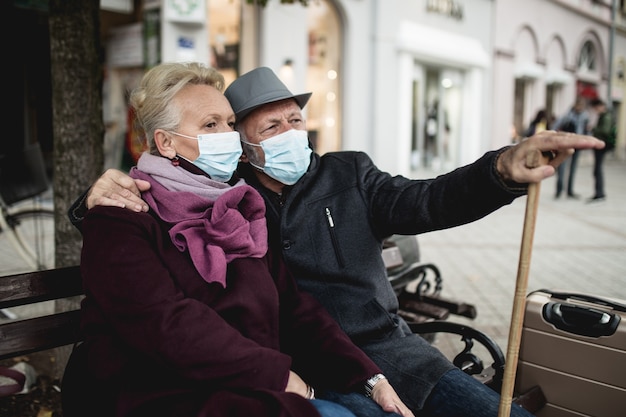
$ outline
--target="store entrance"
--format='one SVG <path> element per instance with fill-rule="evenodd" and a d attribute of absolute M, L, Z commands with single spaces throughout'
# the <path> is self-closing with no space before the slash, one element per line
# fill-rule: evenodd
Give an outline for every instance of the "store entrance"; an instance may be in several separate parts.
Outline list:
<path fill-rule="evenodd" d="M 413 82 L 413 113 L 411 165 L 412 169 L 426 169 L 438 171 L 454 168 L 458 160 L 458 146 L 462 122 L 461 107 L 463 73 L 454 69 L 416 64 Z"/>

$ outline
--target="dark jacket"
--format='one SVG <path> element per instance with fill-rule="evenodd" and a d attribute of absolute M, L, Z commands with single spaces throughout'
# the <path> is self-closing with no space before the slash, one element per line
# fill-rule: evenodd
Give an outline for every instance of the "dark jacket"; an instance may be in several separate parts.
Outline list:
<path fill-rule="evenodd" d="M 608 151 L 615 148 L 616 140 L 616 126 L 613 120 L 613 116 L 611 111 L 603 111 L 598 117 L 596 125 L 592 131 L 593 136 L 605 142 L 605 146 L 604 151 Z"/>
<path fill-rule="evenodd" d="M 554 130 L 570 132 L 583 135 L 586 135 L 590 133 L 588 129 L 589 119 L 589 115 L 587 111 L 577 112 L 573 107 L 564 115 L 561 118 L 557 119 L 552 127 Z"/>
<path fill-rule="evenodd" d="M 259 189 L 266 202 L 271 247 L 280 251 L 301 288 L 313 294 L 330 312 L 350 336 L 358 341 L 383 335 L 393 324 L 389 317 L 378 313 L 380 309 L 395 314 L 398 305 L 394 292 L 386 277 L 386 271 L 381 255 L 383 239 L 393 234 L 417 234 L 464 224 L 481 218 L 526 192 L 524 187 L 514 190 L 504 187 L 495 172 L 495 152 L 490 152 L 474 164 L 461 168 L 432 180 L 410 180 L 401 176 L 392 176 L 377 169 L 367 154 L 357 152 L 339 152 L 313 156 L 310 168 L 303 178 L 284 193 L 284 201 L 280 202 L 274 193 L 260 187 L 255 177 L 244 170 L 243 175 L 247 182 Z"/>
<path fill-rule="evenodd" d="M 301 288 L 315 296 L 328 310 L 350 336 L 383 370 L 405 403 L 415 410 L 421 408 L 426 397 L 443 373 L 452 368 L 451 363 L 420 338 L 410 338 L 408 327 L 397 314 L 397 298 L 388 280 L 381 254 L 383 239 L 393 234 L 417 234 L 464 224 L 481 218 L 526 193 L 526 186 L 511 188 L 502 183 L 495 169 L 497 151 L 488 153 L 476 162 L 434 179 L 412 180 L 380 171 L 366 154 L 359 152 L 339 152 L 313 156 L 307 173 L 294 186 L 286 188 L 281 197 L 261 186 L 248 166 L 241 166 L 240 173 L 247 182 L 259 190 L 266 201 L 270 247 L 281 253 Z M 407 375 L 416 375 L 416 380 L 406 380 Z"/>
<path fill-rule="evenodd" d="M 117 408 L 116 416 L 145 415 L 159 409 L 156 415 L 243 416 L 318 416 L 317 412 L 309 401 L 297 395 L 284 392 L 289 370 L 293 369 L 307 382 L 319 389 L 360 391 L 366 379 L 381 370 L 355 346 L 314 298 L 297 290 L 296 285 L 279 258 L 269 255 L 261 259 L 238 259 L 229 263 L 226 289 L 215 283 L 209 284 L 198 274 L 186 252 L 179 252 L 171 242 L 166 226 L 150 212 L 137 214 L 119 208 L 97 207 L 88 212 L 82 226 L 84 241 L 81 264 L 86 297 L 82 305 L 82 327 L 86 336 L 87 364 L 92 376 L 109 387 Z"/>

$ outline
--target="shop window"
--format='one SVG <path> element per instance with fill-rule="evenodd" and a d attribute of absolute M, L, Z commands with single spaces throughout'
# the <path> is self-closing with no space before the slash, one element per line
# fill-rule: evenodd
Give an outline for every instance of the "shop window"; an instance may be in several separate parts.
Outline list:
<path fill-rule="evenodd" d="M 423 81 L 424 94 L 421 108 L 415 108 L 420 100 L 419 83 L 422 76 L 417 74 L 419 79 L 414 80 L 414 114 L 417 120 L 423 120 L 422 125 L 414 125 L 413 142 L 417 147 L 412 149 L 412 169 L 422 167 L 438 171 L 451 169 L 458 164 L 459 141 L 460 135 L 463 81 L 463 72 L 451 68 L 441 67 L 426 67 L 418 64 L 417 69 L 423 74 Z"/>
<path fill-rule="evenodd" d="M 208 12 L 208 25 L 210 53 L 210 65 L 217 69 L 223 74 L 228 85 L 237 77 L 239 65 L 240 51 L 240 33 L 241 11 L 241 0 L 208 0 L 207 6 Z"/>
<path fill-rule="evenodd" d="M 307 12 L 308 18 L 308 38 L 309 50 L 307 80 L 307 91 L 314 92 L 307 107 L 307 127 L 310 133 L 310 137 L 318 153 L 322 154 L 327 152 L 340 150 L 341 146 L 340 134 L 341 130 L 341 119 L 340 115 L 341 103 L 341 94 L 340 90 L 341 80 L 340 58 L 342 54 L 342 34 L 337 10 L 332 2 L 324 0 L 309 3 Z"/>

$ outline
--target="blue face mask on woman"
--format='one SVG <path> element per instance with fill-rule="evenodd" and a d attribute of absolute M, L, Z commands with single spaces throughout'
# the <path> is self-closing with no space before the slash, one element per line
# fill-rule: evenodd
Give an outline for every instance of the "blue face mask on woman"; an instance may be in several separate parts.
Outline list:
<path fill-rule="evenodd" d="M 310 156 L 312 151 L 308 144 L 308 131 L 291 129 L 278 135 L 262 141 L 258 144 L 254 144 L 244 141 L 243 142 L 251 146 L 261 147 L 265 155 L 265 163 L 263 167 L 256 165 L 250 161 L 251 165 L 261 170 L 274 179 L 286 185 L 294 185 L 306 172 L 310 163 Z"/>
<path fill-rule="evenodd" d="M 200 154 L 197 159 L 191 162 L 209 175 L 211 179 L 221 182 L 227 182 L 232 176 L 237 167 L 242 151 L 239 132 L 235 131 L 230 132 L 203 134 L 197 136 L 196 138 L 175 132 L 170 133 L 191 139 L 197 139 Z"/>

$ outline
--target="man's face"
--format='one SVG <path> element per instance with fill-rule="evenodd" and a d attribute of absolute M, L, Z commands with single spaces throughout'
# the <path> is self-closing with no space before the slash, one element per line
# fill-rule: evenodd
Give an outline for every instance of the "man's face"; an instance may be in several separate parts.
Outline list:
<path fill-rule="evenodd" d="M 258 145 L 265 140 L 292 129 L 301 130 L 306 130 L 306 123 L 302 115 L 301 109 L 295 100 L 290 99 L 280 101 L 264 105 L 256 109 L 246 117 L 238 128 L 241 134 L 243 140 Z M 263 167 L 265 164 L 265 156 L 261 147 L 257 146 L 251 146 L 243 142 L 242 145 L 245 155 L 243 159 L 244 163 L 249 161 L 258 166 Z"/>

